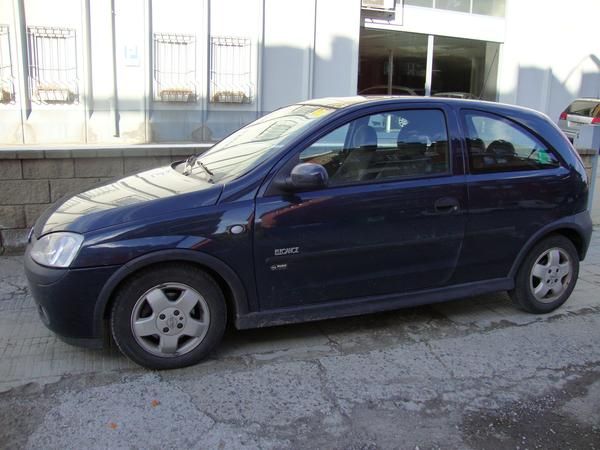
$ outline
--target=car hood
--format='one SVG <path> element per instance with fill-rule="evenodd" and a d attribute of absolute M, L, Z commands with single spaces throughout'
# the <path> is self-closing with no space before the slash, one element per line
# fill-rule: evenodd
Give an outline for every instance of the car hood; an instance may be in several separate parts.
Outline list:
<path fill-rule="evenodd" d="M 35 224 L 34 233 L 36 237 L 55 231 L 69 231 L 83 233 L 119 224 L 151 218 L 181 210 L 213 205 L 218 201 L 223 185 L 213 184 L 191 176 L 186 176 L 177 171 L 174 165 L 153 169 L 101 184 L 83 192 L 65 197 L 44 212 Z"/>

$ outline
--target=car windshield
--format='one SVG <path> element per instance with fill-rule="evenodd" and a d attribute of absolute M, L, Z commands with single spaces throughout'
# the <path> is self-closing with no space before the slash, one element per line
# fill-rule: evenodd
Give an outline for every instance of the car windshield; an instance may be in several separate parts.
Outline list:
<path fill-rule="evenodd" d="M 198 162 L 192 170 L 192 175 L 208 179 L 212 182 L 235 178 L 247 172 L 264 161 L 274 152 L 287 143 L 289 139 L 297 135 L 316 121 L 335 111 L 335 107 L 329 106 L 300 104 L 285 107 L 271 113 L 240 129 L 217 144 L 198 158 Z"/>

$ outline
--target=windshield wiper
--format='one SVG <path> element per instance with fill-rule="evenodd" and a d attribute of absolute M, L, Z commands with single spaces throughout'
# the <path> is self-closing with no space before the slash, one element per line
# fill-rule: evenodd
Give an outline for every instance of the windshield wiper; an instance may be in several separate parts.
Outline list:
<path fill-rule="evenodd" d="M 184 168 L 182 172 L 186 176 L 190 174 L 193 167 L 196 161 L 198 156 L 195 154 L 188 157 L 185 162 Z"/>
<path fill-rule="evenodd" d="M 197 164 L 212 178 L 214 175 L 214 173 L 205 166 L 201 161 L 197 160 L 196 163 Z"/>
<path fill-rule="evenodd" d="M 191 174 L 192 170 L 196 164 L 200 166 L 211 178 L 207 180 L 212 183 L 213 182 L 212 178 L 215 174 L 205 166 L 202 162 L 197 159 L 199 155 L 195 154 L 186 159 L 184 168 L 182 174 L 187 176 Z"/>

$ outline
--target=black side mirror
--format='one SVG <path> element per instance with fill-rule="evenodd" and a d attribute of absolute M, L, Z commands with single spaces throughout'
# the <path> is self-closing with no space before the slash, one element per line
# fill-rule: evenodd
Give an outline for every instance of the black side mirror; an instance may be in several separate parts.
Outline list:
<path fill-rule="evenodd" d="M 300 163 L 293 168 L 291 172 L 290 177 L 277 183 L 278 187 L 284 190 L 290 191 L 299 190 L 316 190 L 326 187 L 328 183 L 328 174 L 326 170 L 322 165 L 311 163 Z"/>

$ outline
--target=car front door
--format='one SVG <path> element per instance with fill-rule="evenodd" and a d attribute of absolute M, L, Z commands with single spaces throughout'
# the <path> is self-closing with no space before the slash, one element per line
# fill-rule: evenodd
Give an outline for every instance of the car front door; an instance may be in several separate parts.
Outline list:
<path fill-rule="evenodd" d="M 346 123 L 295 154 L 277 177 L 285 177 L 296 163 L 309 162 L 324 165 L 329 175 L 329 186 L 319 190 L 287 193 L 271 187 L 257 199 L 254 240 L 256 276 L 261 309 L 266 310 L 404 292 L 442 286 L 451 282 L 461 247 L 465 227 L 466 193 L 462 155 L 459 147 L 448 136 L 455 120 L 441 107 L 425 109 L 402 109 L 358 117 Z"/>

